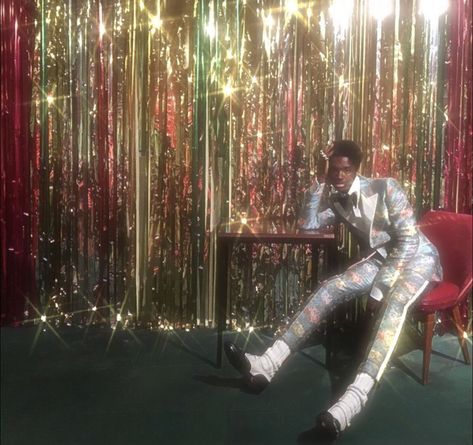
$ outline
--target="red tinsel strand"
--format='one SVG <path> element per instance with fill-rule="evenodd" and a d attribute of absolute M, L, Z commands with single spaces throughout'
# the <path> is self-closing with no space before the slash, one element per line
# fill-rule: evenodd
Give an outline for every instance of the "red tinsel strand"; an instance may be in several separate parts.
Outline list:
<path fill-rule="evenodd" d="M 32 86 L 32 70 L 34 46 L 34 28 L 33 21 L 35 12 L 30 1 L 6 0 L 1 3 L 0 11 L 1 35 L 1 113 L 0 200 L 1 264 L 1 324 L 16 324 L 23 320 L 27 298 L 35 302 L 35 258 L 33 250 L 32 234 L 34 230 L 33 200 L 30 171 L 33 167 L 34 157 L 33 137 L 29 130 Z"/>

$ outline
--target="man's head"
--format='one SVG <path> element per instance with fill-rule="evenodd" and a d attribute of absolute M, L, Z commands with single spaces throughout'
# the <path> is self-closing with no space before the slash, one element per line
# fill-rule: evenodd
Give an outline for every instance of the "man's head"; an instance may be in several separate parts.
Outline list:
<path fill-rule="evenodd" d="M 362 153 L 360 147 L 354 142 L 350 140 L 340 140 L 334 142 L 329 152 L 329 166 L 327 176 L 327 182 L 333 186 L 338 192 L 348 192 L 356 176 L 356 173 L 361 163 L 362 157 Z"/>

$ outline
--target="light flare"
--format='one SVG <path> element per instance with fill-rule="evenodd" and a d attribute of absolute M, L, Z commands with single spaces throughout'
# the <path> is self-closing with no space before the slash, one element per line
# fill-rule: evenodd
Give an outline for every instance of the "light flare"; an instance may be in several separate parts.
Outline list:
<path fill-rule="evenodd" d="M 428 21 L 433 22 L 438 21 L 439 17 L 447 11 L 449 6 L 449 0 L 421 0 L 419 6 L 419 13 L 425 17 Z"/>
<path fill-rule="evenodd" d="M 388 16 L 393 13 L 393 0 L 369 0 L 369 14 L 379 22 Z"/>
<path fill-rule="evenodd" d="M 333 23 L 336 33 L 340 33 L 346 31 L 350 23 L 352 17 L 354 6 L 353 0 L 335 0 L 329 9 L 329 13 Z"/>

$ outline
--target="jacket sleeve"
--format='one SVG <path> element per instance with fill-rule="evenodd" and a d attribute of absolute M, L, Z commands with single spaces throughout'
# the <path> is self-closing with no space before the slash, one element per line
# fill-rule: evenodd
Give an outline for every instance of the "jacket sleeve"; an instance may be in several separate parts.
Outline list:
<path fill-rule="evenodd" d="M 380 270 L 374 281 L 374 286 L 377 286 L 383 293 L 394 284 L 400 274 L 418 250 L 420 239 L 413 210 L 404 192 L 398 182 L 390 178 L 387 182 L 385 197 L 384 196 L 389 224 L 387 228 L 391 240 L 384 266 Z"/>
<path fill-rule="evenodd" d="M 303 221 L 299 228 L 306 230 L 313 230 L 329 226 L 335 224 L 336 220 L 335 214 L 328 205 L 328 198 L 326 195 L 326 188 L 324 183 L 319 184 L 317 183 L 306 192 L 305 204 L 303 209 L 302 216 Z"/>

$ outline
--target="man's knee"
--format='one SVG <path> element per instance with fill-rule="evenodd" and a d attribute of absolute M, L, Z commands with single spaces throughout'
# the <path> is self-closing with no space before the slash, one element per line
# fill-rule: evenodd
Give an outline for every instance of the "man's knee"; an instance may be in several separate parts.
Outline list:
<path fill-rule="evenodd" d="M 422 293 L 428 283 L 422 276 L 418 275 L 416 276 L 411 276 L 404 279 L 398 279 L 394 286 L 389 290 L 388 298 L 395 304 L 403 306 L 412 304 L 413 300 L 416 300 Z"/>

